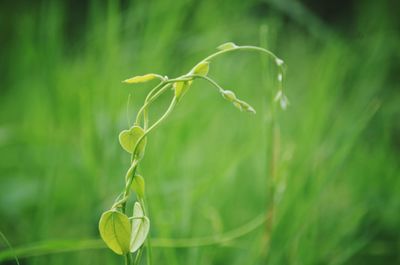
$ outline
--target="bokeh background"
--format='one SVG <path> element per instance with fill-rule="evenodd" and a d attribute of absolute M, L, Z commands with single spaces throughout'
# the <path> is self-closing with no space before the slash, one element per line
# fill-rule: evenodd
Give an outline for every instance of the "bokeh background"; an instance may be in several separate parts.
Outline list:
<path fill-rule="evenodd" d="M 191 248 L 157 247 L 153 248 L 154 264 L 400 264 L 400 25 L 398 1 L 328 1 L 306 0 L 191 1 L 164 0 L 160 1 L 0 1 L 0 167 L 0 264 L 16 264 L 7 239 L 23 264 L 122 264 L 122 259 L 105 248 L 98 235 L 97 225 L 100 214 L 109 207 L 124 185 L 124 176 L 130 158 L 118 145 L 118 134 L 133 118 L 151 85 L 126 86 L 120 81 L 138 74 L 154 72 L 173 77 L 185 73 L 198 61 L 214 51 L 219 44 L 230 41 L 240 44 L 260 45 L 273 51 L 286 62 L 285 89 L 291 104 L 286 111 L 278 111 L 275 116 L 280 129 L 275 169 L 279 178 L 271 181 L 271 99 L 276 90 L 276 70 L 272 61 L 262 59 L 258 53 L 233 53 L 212 62 L 210 75 L 227 89 L 231 89 L 257 109 L 257 116 L 240 112 L 225 101 L 205 82 L 197 81 L 167 121 L 149 136 L 146 153 L 140 171 L 146 180 L 153 238 L 189 238 L 224 234 L 270 212 L 274 204 L 274 221 L 263 223 L 237 239 L 219 244 Z M 159 99 L 151 111 L 153 120 L 165 109 L 173 92 Z M 127 112 L 128 94 L 133 96 Z"/>

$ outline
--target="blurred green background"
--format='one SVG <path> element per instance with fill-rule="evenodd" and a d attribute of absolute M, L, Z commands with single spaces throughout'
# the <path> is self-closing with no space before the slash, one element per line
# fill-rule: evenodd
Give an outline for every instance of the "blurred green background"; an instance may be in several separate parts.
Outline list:
<path fill-rule="evenodd" d="M 124 185 L 124 176 L 130 158 L 118 145 L 118 132 L 128 127 L 127 96 L 133 94 L 128 114 L 131 121 L 152 84 L 134 86 L 122 85 L 120 81 L 135 75 L 153 72 L 172 77 L 185 73 L 198 61 L 214 51 L 219 44 L 229 41 L 242 45 L 261 45 L 274 51 L 287 65 L 285 88 L 290 101 L 289 108 L 276 114 L 280 129 L 280 142 L 276 169 L 279 175 L 273 200 L 270 162 L 271 98 L 276 86 L 276 71 L 273 62 L 262 60 L 259 54 L 248 52 L 230 54 L 212 63 L 210 73 L 224 88 L 231 89 L 257 109 L 257 115 L 241 113 L 220 97 L 216 90 L 200 80 L 190 90 L 167 121 L 149 136 L 146 153 L 140 171 L 146 180 L 153 238 L 187 238 L 217 235 L 242 226 L 260 215 L 266 215 L 273 201 L 275 205 L 271 233 L 267 232 L 267 221 L 244 236 L 222 244 L 189 248 L 157 247 L 153 248 L 154 264 L 400 264 L 400 25 L 398 1 L 326 1 L 307 0 L 191 1 L 164 0 L 156 1 L 1 1 L 0 10 L 0 230 L 12 245 L 22 264 L 122 264 L 122 259 L 103 246 L 99 239 L 97 225 L 100 214 L 109 207 Z M 4 239 L 0 240 L 0 264 L 16 264 Z M 155 119 L 167 107 L 172 91 L 153 106 L 151 119 Z M 266 244 L 268 235 L 270 239 L 269 252 Z"/>

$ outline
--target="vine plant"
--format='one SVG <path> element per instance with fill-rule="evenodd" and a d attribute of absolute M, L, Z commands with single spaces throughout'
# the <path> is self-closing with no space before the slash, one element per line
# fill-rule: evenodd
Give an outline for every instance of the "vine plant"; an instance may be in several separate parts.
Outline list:
<path fill-rule="evenodd" d="M 218 51 L 210 55 L 199 62 L 186 74 L 170 79 L 166 76 L 152 73 L 127 79 L 122 82 L 129 84 L 141 83 L 153 80 L 159 80 L 158 84 L 149 92 L 137 114 L 136 119 L 132 127 L 122 131 L 119 135 L 119 141 L 123 149 L 131 155 L 131 162 L 125 176 L 125 187 L 109 210 L 103 213 L 99 222 L 99 229 L 101 237 L 108 247 L 117 254 L 125 256 L 125 265 L 138 264 L 140 263 L 145 241 L 147 249 L 147 263 L 151 265 L 151 246 L 149 237 L 150 221 L 145 201 L 145 182 L 143 177 L 136 172 L 141 160 L 145 153 L 147 135 L 168 117 L 196 79 L 203 79 L 209 83 L 218 90 L 221 96 L 241 111 L 256 113 L 255 109 L 248 103 L 238 98 L 233 91 L 224 89 L 208 75 L 210 62 L 218 56 L 235 51 L 256 51 L 271 57 L 275 62 L 278 68 L 278 86 L 275 101 L 279 102 L 284 110 L 289 102 L 283 91 L 283 61 L 270 51 L 256 46 L 239 46 L 229 41 L 219 46 Z M 170 105 L 157 121 L 152 124 L 149 123 L 148 112 L 150 105 L 161 95 L 171 88 L 174 92 Z M 134 191 L 137 200 L 133 206 L 132 214 L 128 215 L 127 206 L 128 199 Z"/>

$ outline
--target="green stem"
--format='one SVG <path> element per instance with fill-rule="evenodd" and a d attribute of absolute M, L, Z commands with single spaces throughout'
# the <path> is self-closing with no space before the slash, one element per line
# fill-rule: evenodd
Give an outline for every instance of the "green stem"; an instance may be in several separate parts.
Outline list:
<path fill-rule="evenodd" d="M 139 124 L 140 118 L 143 113 L 144 119 L 144 129 L 146 130 L 148 126 L 148 108 L 151 103 L 152 103 L 171 86 L 171 83 L 191 80 L 191 78 L 187 76 L 182 76 L 177 78 L 166 80 L 162 82 L 151 90 L 147 96 L 144 104 L 138 112 L 136 119 L 135 124 Z M 156 90 L 160 88 L 161 86 L 162 88 L 155 94 L 154 94 Z"/>
<path fill-rule="evenodd" d="M 203 79 L 209 82 L 210 83 L 220 91 L 218 92 L 222 92 L 225 90 L 212 79 L 207 76 L 199 75 L 188 75 L 188 77 L 199 78 Z"/>
<path fill-rule="evenodd" d="M 129 253 L 128 252 L 125 256 L 125 265 L 131 265 L 131 254 Z"/>
<path fill-rule="evenodd" d="M 134 155 L 137 151 L 137 149 L 142 140 L 155 128 L 164 120 L 167 118 L 174 108 L 177 103 L 176 97 L 174 97 L 169 106 L 167 110 L 152 126 L 148 128 L 145 132 L 138 140 L 135 146 L 133 153 Z M 154 96 L 156 96 L 155 94 Z"/>
<path fill-rule="evenodd" d="M 242 50 L 258 51 L 266 54 L 270 56 L 275 59 L 280 59 L 275 54 L 270 51 L 260 47 L 252 46 L 237 46 L 237 47 L 230 49 L 219 51 L 215 53 L 210 55 L 199 62 L 199 64 L 205 61 L 209 61 L 221 55 L 226 53 L 235 51 Z"/>
<path fill-rule="evenodd" d="M 146 248 L 147 246 L 146 253 L 147 261 L 147 265 L 152 265 L 152 254 L 151 239 L 150 234 L 147 238 L 146 243 Z M 143 198 L 140 198 L 139 201 L 143 210 L 145 216 L 147 216 L 149 215 L 145 201 Z"/>
<path fill-rule="evenodd" d="M 136 265 L 138 265 L 140 262 L 143 250 L 143 247 L 140 247 L 137 253 L 133 264 Z"/>
<path fill-rule="evenodd" d="M 130 191 L 130 187 L 132 182 L 135 175 L 139 160 L 133 160 L 133 161 L 130 168 L 128 170 L 126 177 L 125 176 L 126 182 L 125 189 L 123 194 L 123 198 L 115 204 L 114 205 L 118 206 L 119 203 L 121 206 L 122 212 L 125 213 L 126 209 L 126 203 L 129 197 Z"/>
<path fill-rule="evenodd" d="M 145 100 L 145 104 L 142 106 L 138 112 L 136 119 L 135 124 L 139 125 L 140 118 L 143 112 L 147 112 L 147 109 L 150 104 L 157 98 L 166 91 L 167 88 L 169 83 L 163 82 L 160 83 L 150 91 Z M 155 92 L 161 87 L 161 88 L 156 94 Z"/>

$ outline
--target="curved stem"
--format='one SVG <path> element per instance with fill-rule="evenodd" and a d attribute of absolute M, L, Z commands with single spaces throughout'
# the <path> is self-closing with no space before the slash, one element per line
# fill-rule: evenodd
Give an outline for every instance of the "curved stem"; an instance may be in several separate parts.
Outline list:
<path fill-rule="evenodd" d="M 157 98 L 162 94 L 165 92 L 168 87 L 169 84 L 165 82 L 161 82 L 161 83 L 152 89 L 147 96 L 145 100 L 145 104 L 142 106 L 138 112 L 136 119 L 135 124 L 139 124 L 140 118 L 143 112 L 147 111 L 148 106 Z M 161 86 L 161 89 L 156 93 L 154 92 L 160 88 Z"/>
<path fill-rule="evenodd" d="M 275 59 L 280 59 L 275 54 L 268 50 L 260 47 L 255 46 L 251 46 L 247 45 L 248 46 L 238 46 L 234 48 L 225 50 L 219 51 L 215 53 L 210 55 L 202 60 L 201 62 L 206 61 L 212 60 L 214 58 L 222 54 L 235 51 L 242 50 L 247 50 L 258 51 L 266 54 L 270 56 Z"/>
<path fill-rule="evenodd" d="M 148 124 L 148 115 L 147 111 L 150 104 L 162 94 L 163 94 L 170 85 L 172 83 L 192 80 L 193 79 L 185 75 L 177 78 L 171 79 L 169 79 L 164 81 L 157 86 L 152 89 L 147 96 L 144 104 L 138 112 L 135 124 L 139 124 L 140 117 L 143 112 L 144 120 L 144 128 L 146 131 Z M 156 94 L 153 93 L 163 85 L 166 85 L 160 89 Z"/>
<path fill-rule="evenodd" d="M 147 248 L 146 253 L 147 263 L 148 265 L 152 265 L 152 251 L 151 242 L 151 238 L 149 235 L 146 240 L 146 246 Z M 144 198 L 140 198 L 139 201 L 140 204 L 143 210 L 145 216 L 149 216 L 149 215 L 146 204 Z"/>
<path fill-rule="evenodd" d="M 134 159 L 127 173 L 125 178 L 126 180 L 125 191 L 124 189 L 123 197 L 121 200 L 114 204 L 116 208 L 120 203 L 122 212 L 125 213 L 126 209 L 126 203 L 129 197 L 130 191 L 130 187 L 132 182 L 135 175 L 138 164 L 138 160 Z"/>
<path fill-rule="evenodd" d="M 203 79 L 207 81 L 212 84 L 212 85 L 218 89 L 219 89 L 219 92 L 223 92 L 224 90 L 223 88 L 212 79 L 207 76 L 199 75 L 188 75 L 188 77 L 199 78 Z"/>
<path fill-rule="evenodd" d="M 138 140 L 135 146 L 133 153 L 134 155 L 137 151 L 137 149 L 142 140 L 155 128 L 166 118 L 167 118 L 174 108 L 177 102 L 176 97 L 174 97 L 169 106 L 167 110 L 152 126 L 148 128 L 145 132 Z M 156 96 L 155 94 L 154 96 Z"/>
<path fill-rule="evenodd" d="M 156 91 L 163 85 L 163 82 L 162 82 L 159 84 L 150 91 L 146 97 L 145 102 L 146 104 L 148 101 L 155 92 Z M 143 124 L 144 129 L 146 129 L 148 125 L 148 113 L 147 108 L 144 108 L 143 110 L 143 114 L 144 126 Z"/>

